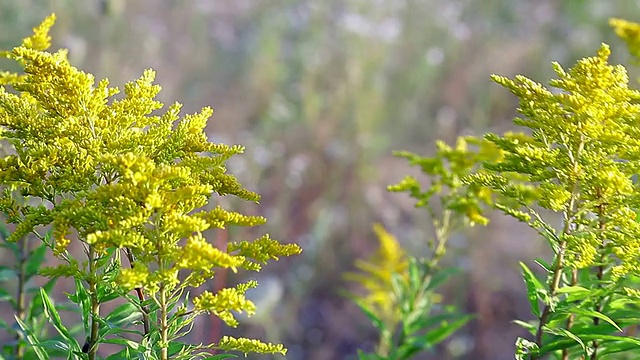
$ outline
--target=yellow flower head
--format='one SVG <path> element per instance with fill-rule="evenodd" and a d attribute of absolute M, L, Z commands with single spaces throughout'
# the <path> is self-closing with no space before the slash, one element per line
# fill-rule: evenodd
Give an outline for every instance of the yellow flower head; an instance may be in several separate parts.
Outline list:
<path fill-rule="evenodd" d="M 609 22 L 610 26 L 612 26 L 619 37 L 625 41 L 631 54 L 638 60 L 640 60 L 640 24 L 632 22 L 617 18 L 612 18 Z"/>
<path fill-rule="evenodd" d="M 380 245 L 379 249 L 367 260 L 356 260 L 356 267 L 362 272 L 358 273 L 348 273 L 345 275 L 346 279 L 356 282 L 363 286 L 366 292 L 364 296 L 357 298 L 370 309 L 372 309 L 381 319 L 390 324 L 394 324 L 397 320 L 399 315 L 397 305 L 393 296 L 392 281 L 393 274 L 405 274 L 408 267 L 408 257 L 396 238 L 385 230 L 383 226 L 379 224 L 375 224 L 374 229 L 379 241 Z"/>

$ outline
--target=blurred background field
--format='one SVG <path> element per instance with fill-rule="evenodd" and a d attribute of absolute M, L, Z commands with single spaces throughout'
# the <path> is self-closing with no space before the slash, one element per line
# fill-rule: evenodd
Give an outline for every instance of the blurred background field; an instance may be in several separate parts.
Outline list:
<path fill-rule="evenodd" d="M 253 293 L 259 313 L 236 329 L 224 328 L 216 318 L 204 319 L 193 329 L 192 342 L 216 342 L 223 333 L 242 334 L 285 344 L 289 348 L 288 359 L 355 359 L 356 348 L 372 349 L 376 334 L 360 311 L 339 293 L 344 290 L 358 291 L 343 279 L 344 272 L 353 270 L 354 259 L 368 256 L 378 245 L 371 226 L 379 221 L 414 254 L 424 252 L 432 231 L 425 210 L 413 209 L 413 202 L 407 195 L 386 193 L 385 187 L 417 171 L 392 155 L 392 150 L 408 150 L 426 155 L 433 151 L 435 138 L 452 143 L 457 136 L 508 131 L 517 106 L 516 98 L 489 80 L 492 73 L 510 76 L 521 73 L 541 83 L 552 77 L 551 60 L 569 68 L 577 59 L 594 54 L 602 41 L 612 45 L 614 63 L 628 63 L 626 49 L 606 23 L 611 16 L 640 21 L 640 1 L 622 0 L 448 0 L 236 0 L 232 1 L 108 0 L 0 0 L 0 49 L 11 49 L 51 11 L 59 16 L 53 31 L 54 48 L 67 47 L 74 65 L 118 86 L 138 77 L 149 66 L 157 71 L 157 82 L 164 87 L 159 99 L 167 104 L 181 101 L 187 114 L 210 104 L 216 112 L 208 127 L 212 141 L 245 145 L 246 153 L 231 160 L 229 168 L 246 187 L 263 195 L 259 206 L 223 198 L 218 201 L 232 209 L 266 216 L 270 222 L 256 230 L 236 229 L 206 234 L 221 247 L 227 239 L 253 239 L 265 231 L 284 242 L 296 242 L 305 249 L 302 255 L 268 265 L 257 277 L 261 286 Z M 454 238 L 445 262 L 465 270 L 444 288 L 444 300 L 479 316 L 433 354 L 422 354 L 421 359 L 512 359 L 515 338 L 524 334 L 509 320 L 530 317 L 517 261 L 544 256 L 545 243 L 513 221 L 496 216 L 488 228 L 475 228 Z M 242 279 L 246 274 L 227 274 L 209 287 L 218 288 Z"/>

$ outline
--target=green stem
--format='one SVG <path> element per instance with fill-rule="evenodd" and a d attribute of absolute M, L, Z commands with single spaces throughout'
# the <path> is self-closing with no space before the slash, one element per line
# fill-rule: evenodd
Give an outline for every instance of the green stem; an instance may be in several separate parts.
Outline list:
<path fill-rule="evenodd" d="M 597 206 L 599 221 L 599 228 L 601 235 L 606 228 L 606 224 L 604 220 L 606 208 L 605 204 L 601 204 Z M 597 270 L 598 286 L 600 289 L 604 275 L 604 265 L 598 265 Z M 597 340 L 593 340 L 592 344 L 593 346 L 593 352 L 591 356 L 591 360 L 596 360 L 599 346 L 599 342 Z M 602 312 L 602 303 L 603 299 L 599 298 L 595 306 L 595 312 Z M 594 316 L 593 321 L 594 327 L 598 326 L 600 322 L 600 319 Z M 602 196 L 601 189 L 597 189 L 597 195 L 599 198 Z M 601 250 L 605 245 L 605 241 L 604 238 L 601 244 Z M 600 263 L 603 264 L 604 262 L 604 255 L 600 255 L 602 256 Z"/>
<path fill-rule="evenodd" d="M 137 295 L 139 301 L 143 316 L 143 323 L 144 335 L 148 335 L 150 332 L 149 307 L 144 305 L 145 300 L 145 296 L 142 287 L 138 287 L 134 289 Z M 125 254 L 130 263 L 130 267 L 133 268 L 135 260 L 132 252 L 129 248 L 125 248 Z"/>
<path fill-rule="evenodd" d="M 436 231 L 435 231 L 437 243 L 433 249 L 433 256 L 429 263 L 430 270 L 436 267 L 439 261 L 444 255 L 446 251 L 446 245 L 451 229 L 451 224 L 452 212 L 449 210 L 445 210 L 443 216 L 442 224 L 439 227 L 438 224 L 434 222 L 434 226 L 436 226 Z"/>
<path fill-rule="evenodd" d="M 29 254 L 29 242 L 28 238 L 23 238 L 21 241 L 20 259 L 17 265 L 18 275 L 17 301 L 15 310 L 18 318 L 24 321 L 26 316 L 25 312 L 26 308 L 26 295 L 25 291 L 26 279 L 26 265 Z M 17 342 L 15 351 L 17 360 L 24 359 L 25 349 L 22 342 L 23 338 L 22 332 L 16 332 L 16 338 Z"/>
<path fill-rule="evenodd" d="M 560 284 L 561 277 L 564 270 L 564 258 L 567 242 L 561 240 L 558 246 L 558 252 L 555 259 L 552 280 L 549 287 L 549 298 L 555 297 Z M 571 197 L 568 206 L 568 211 L 564 211 L 564 227 L 562 233 L 567 234 L 570 232 L 572 220 L 576 213 L 576 207 L 580 198 L 580 188 L 578 182 L 573 182 L 571 187 L 572 191 Z M 538 327 L 536 333 L 536 343 L 540 349 L 543 347 L 542 339 L 543 335 L 543 328 L 547 323 L 551 314 L 551 305 L 545 304 L 542 314 L 540 315 Z M 581 138 L 575 153 L 569 148 L 568 154 L 572 164 L 573 173 L 578 173 L 579 165 L 578 159 L 584 148 L 584 140 Z M 568 360 L 568 351 L 564 349 L 562 355 L 562 360 Z M 566 325 L 572 326 L 572 320 Z M 539 357 L 534 355 L 532 359 L 536 359 Z"/>
<path fill-rule="evenodd" d="M 168 360 L 168 336 L 167 313 L 167 296 L 165 287 L 161 284 L 160 291 L 160 320 L 161 342 L 161 360 Z"/>
<path fill-rule="evenodd" d="M 89 247 L 89 274 L 88 278 L 90 299 L 91 303 L 91 326 L 89 338 L 89 350 L 88 352 L 89 360 L 95 360 L 97 357 L 99 329 L 99 324 L 98 320 L 99 316 L 99 308 L 100 306 L 97 295 L 97 270 L 95 267 L 96 255 L 90 244 Z"/>
<path fill-rule="evenodd" d="M 379 342 L 375 353 L 383 358 L 388 358 L 392 340 L 391 337 L 392 337 L 392 333 L 388 331 L 383 331 L 380 337 L 380 341 Z"/>
<path fill-rule="evenodd" d="M 448 210 L 444 210 L 442 218 L 442 222 L 434 221 L 433 224 L 435 228 L 435 244 L 431 245 L 432 257 L 428 262 L 424 263 L 427 267 L 425 275 L 419 288 L 413 297 L 411 307 L 413 309 L 419 301 L 425 298 L 429 284 L 432 275 L 446 251 L 446 244 L 450 234 L 452 226 L 452 219 L 453 213 Z M 400 348 L 411 334 L 406 332 L 406 328 L 404 322 L 398 337 L 394 344 L 393 339 L 388 337 L 382 336 L 378 354 L 382 355 L 386 359 L 389 355 L 389 351 L 392 345 L 396 349 Z M 401 360 L 405 359 L 405 357 L 393 357 L 393 359 Z M 436 219 L 435 218 L 432 212 L 432 219 Z M 386 348 L 381 346 L 386 344 Z"/>
<path fill-rule="evenodd" d="M 562 272 L 564 268 L 564 253 L 566 246 L 566 241 L 562 241 L 559 245 L 559 251 L 555 263 L 552 280 L 550 285 L 549 294 L 550 297 L 554 297 L 559 286 L 560 281 Z M 542 345 L 543 328 L 546 324 L 551 313 L 551 306 L 546 303 L 539 320 L 539 323 L 536 334 L 536 343 L 541 349 Z M 538 357 L 534 357 L 535 360 Z"/>
<path fill-rule="evenodd" d="M 571 314 L 567 320 L 566 325 L 567 326 L 565 326 L 567 330 L 571 330 L 575 320 L 575 314 Z M 576 269 L 573 269 L 572 272 L 571 286 L 575 286 L 577 284 L 578 280 L 578 274 Z M 563 349 L 562 354 L 562 359 L 564 360 L 568 360 L 569 356 L 568 349 Z"/>
<path fill-rule="evenodd" d="M 591 356 L 591 360 L 596 360 L 599 346 L 599 342 L 597 340 L 593 340 L 592 344 L 593 346 L 593 352 Z M 597 274 L 598 280 L 602 281 L 604 272 L 604 267 L 605 266 L 602 265 L 598 266 Z M 595 311 L 597 312 L 601 312 L 602 310 L 602 298 L 601 300 L 600 298 L 595 307 Z M 598 317 L 594 317 L 593 320 L 594 328 L 599 326 L 600 320 Z M 597 287 L 601 287 L 600 283 Z"/>
<path fill-rule="evenodd" d="M 567 242 L 562 240 L 558 245 L 558 252 L 555 259 L 552 279 L 549 288 L 549 298 L 555 297 L 560 284 L 561 277 L 564 269 L 564 258 Z M 536 343 L 540 349 L 543 347 L 542 341 L 543 333 L 543 328 L 547 323 L 551 314 L 551 307 L 549 304 L 545 304 L 543 311 L 539 319 L 539 324 L 536 333 Z M 572 214 L 566 213 L 563 233 L 566 234 L 570 231 L 570 226 Z M 576 197 L 572 197 L 570 204 L 570 209 L 574 208 Z M 563 352 L 563 360 L 568 359 L 568 353 Z M 533 356 L 534 360 L 538 358 L 537 356 Z"/>

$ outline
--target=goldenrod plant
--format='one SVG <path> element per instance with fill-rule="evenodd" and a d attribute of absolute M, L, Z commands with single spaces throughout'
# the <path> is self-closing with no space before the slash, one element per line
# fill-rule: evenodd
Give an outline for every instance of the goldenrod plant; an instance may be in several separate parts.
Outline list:
<path fill-rule="evenodd" d="M 633 179 L 639 167 L 640 143 L 638 130 L 640 123 L 640 92 L 629 87 L 626 68 L 608 64 L 609 47 L 603 44 L 595 56 L 580 60 L 568 72 L 555 62 L 552 66 L 559 78 L 549 81 L 555 92 L 521 75 L 512 80 L 501 76 L 493 76 L 493 80 L 508 89 L 520 99 L 519 111 L 524 117 L 514 119 L 515 124 L 529 129 L 530 134 L 486 135 L 486 139 L 502 150 L 504 156 L 498 161 L 483 164 L 488 173 L 470 175 L 464 181 L 471 187 L 488 187 L 503 197 L 513 200 L 508 206 L 498 200 L 495 205 L 507 214 L 527 224 L 541 235 L 551 247 L 554 255 L 551 261 L 536 260 L 545 275 L 541 280 L 523 263 L 524 276 L 532 311 L 537 320 L 533 323 L 518 322 L 533 333 L 533 340 L 518 339 L 516 357 L 520 359 L 541 357 L 552 353 L 563 359 L 597 359 L 628 350 L 638 351 L 640 341 L 622 334 L 623 328 L 637 323 L 637 317 L 630 311 L 637 301 L 637 290 L 628 286 L 627 278 L 636 274 L 639 264 L 635 249 L 639 248 L 640 229 L 634 210 L 638 208 L 638 186 Z M 562 227 L 556 230 L 544 216 L 542 209 L 561 214 L 563 221 Z M 506 177 L 511 172 L 524 177 L 520 182 Z M 535 197 L 530 196 L 533 188 Z"/>
<path fill-rule="evenodd" d="M 434 229 L 434 239 L 428 242 L 428 254 L 424 259 L 406 254 L 395 237 L 389 233 L 380 225 L 375 225 L 374 229 L 380 241 L 380 250 L 366 261 L 359 260 L 355 263 L 360 273 L 347 274 L 347 278 L 362 285 L 366 291 L 363 296 L 352 296 L 355 302 L 366 315 L 379 332 L 379 341 L 374 353 L 359 352 L 360 359 L 383 359 L 394 360 L 409 359 L 421 352 L 431 350 L 468 322 L 473 316 L 461 314 L 455 307 L 442 304 L 437 288 L 456 272 L 456 268 L 442 268 L 439 262 L 446 253 L 446 244 L 452 234 L 469 226 L 488 223 L 488 219 L 483 215 L 491 194 L 486 188 L 472 188 L 464 186 L 462 179 L 479 168 L 479 159 L 499 157 L 499 150 L 486 142 L 470 137 L 460 138 L 454 148 L 438 141 L 436 156 L 431 158 L 398 151 L 397 156 L 406 158 L 414 165 L 419 166 L 430 182 L 426 191 L 415 177 L 407 176 L 399 183 L 389 187 L 389 191 L 408 192 L 416 201 L 416 207 L 427 209 Z"/>
<path fill-rule="evenodd" d="M 517 338 L 515 359 L 617 359 L 634 358 L 640 350 L 640 340 L 634 336 L 638 320 L 640 252 L 640 225 L 637 214 L 640 203 L 640 188 L 636 179 L 640 165 L 640 91 L 630 87 L 627 73 L 623 65 L 609 65 L 610 47 L 604 43 L 594 56 L 579 60 L 575 66 L 567 70 L 557 63 L 552 64 L 558 78 L 550 81 L 551 90 L 521 75 L 511 79 L 495 74 L 492 79 L 519 97 L 519 116 L 513 122 L 527 131 L 485 135 L 483 139 L 462 136 L 454 149 L 440 142 L 435 157 L 423 157 L 409 153 L 398 153 L 420 168 L 432 181 L 424 192 L 415 177 L 407 177 L 400 184 L 390 187 L 390 191 L 407 191 L 418 200 L 417 206 L 426 207 L 435 221 L 436 236 L 434 261 L 444 254 L 444 244 L 453 223 L 464 226 L 488 223 L 483 210 L 490 206 L 525 223 L 537 232 L 552 249 L 552 259 L 535 259 L 539 271 L 535 272 L 521 262 L 533 321 L 514 320 L 531 332 L 531 338 Z M 615 19 L 610 22 L 627 43 L 633 55 L 639 57 L 640 25 Z M 391 353 L 385 352 L 369 358 L 382 359 L 403 358 Z M 556 229 L 552 220 L 560 214 L 563 224 Z M 441 201 L 436 203 L 441 213 L 436 213 L 434 203 L 436 193 Z M 468 151 L 468 143 L 477 147 Z M 368 273 L 375 275 L 373 270 L 365 268 Z"/>
<path fill-rule="evenodd" d="M 387 328 L 391 329 L 395 328 L 398 322 L 398 308 L 390 294 L 393 284 L 392 279 L 395 274 L 405 275 L 409 264 L 409 257 L 401 246 L 397 239 L 380 224 L 375 224 L 373 229 L 380 243 L 379 249 L 368 260 L 357 259 L 354 266 L 360 271 L 345 274 L 345 279 L 360 284 L 366 292 L 363 296 L 354 299 L 360 307 L 366 308 L 384 323 Z"/>
<path fill-rule="evenodd" d="M 359 351 L 358 355 L 360 360 L 389 359 L 398 360 L 411 358 L 422 351 L 431 350 L 470 320 L 472 316 L 459 314 L 453 306 L 442 306 L 440 296 L 435 290 L 453 273 L 448 269 L 441 271 L 430 266 L 428 261 L 405 254 L 397 240 L 379 225 L 375 225 L 375 230 L 381 243 L 379 251 L 366 261 L 360 260 L 355 264 L 361 272 L 347 274 L 347 279 L 359 283 L 367 290 L 363 296 L 351 295 L 353 300 L 368 318 L 379 333 L 378 345 L 373 353 Z"/>
<path fill-rule="evenodd" d="M 153 83 L 155 72 L 147 69 L 140 78 L 125 85 L 123 95 L 105 79 L 96 82 L 94 76 L 77 69 L 68 62 L 65 49 L 49 53 L 50 39 L 48 32 L 56 18 L 52 14 L 18 47 L 0 54 L 18 63 L 25 73 L 0 72 L 0 126 L 9 154 L 0 160 L 1 210 L 15 229 L 8 237 L 8 242 L 19 242 L 30 234 L 38 237 L 59 261 L 57 265 L 39 270 L 40 274 L 52 278 L 66 277 L 75 280 L 75 292 L 68 296 L 82 315 L 84 335 L 80 342 L 63 322 L 48 291 L 39 291 L 42 310 L 61 339 L 41 339 L 30 324 L 16 317 L 21 333 L 19 348 L 27 347 L 40 360 L 62 353 L 66 359 L 99 359 L 100 344 L 118 344 L 121 349 L 106 359 L 221 359 L 235 356 L 225 351 L 286 354 L 284 345 L 227 336 L 212 344 L 190 344 L 183 341 L 198 314 L 213 313 L 230 326 L 238 325 L 233 312 L 253 313 L 256 306 L 244 296 L 247 289 L 258 286 L 254 280 L 213 293 L 205 291 L 195 297 L 190 293 L 215 276 L 217 269 L 258 271 L 268 261 L 300 253 L 301 249 L 295 244 L 281 244 L 265 235 L 254 241 L 231 242 L 225 250 L 214 247 L 202 235 L 203 231 L 232 225 L 252 226 L 264 223 L 266 219 L 259 216 L 247 216 L 211 205 L 212 197 L 229 195 L 258 203 L 259 196 L 243 187 L 225 168 L 226 160 L 244 151 L 243 146 L 210 143 L 204 130 L 213 109 L 205 108 L 199 113 L 181 116 L 178 102 L 161 111 L 163 104 L 155 99 L 162 87 Z M 116 299 L 127 300 L 112 311 L 104 314 L 100 306 Z M 46 227 L 52 228 L 52 237 L 38 235 Z M 214 349 L 225 353 L 213 356 Z M 18 195 L 29 201 L 16 201 Z"/>

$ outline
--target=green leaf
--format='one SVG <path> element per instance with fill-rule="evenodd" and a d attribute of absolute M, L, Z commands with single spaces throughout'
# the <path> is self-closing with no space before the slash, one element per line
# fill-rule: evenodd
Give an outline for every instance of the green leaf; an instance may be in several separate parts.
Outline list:
<path fill-rule="evenodd" d="M 568 295 L 565 301 L 570 302 L 579 301 L 592 296 L 593 294 L 591 290 L 580 286 L 566 286 L 561 288 L 557 289 L 557 293 L 562 294 L 566 294 Z"/>
<path fill-rule="evenodd" d="M 602 356 L 606 355 L 611 354 L 629 351 L 633 351 L 637 352 L 640 348 L 640 340 L 634 338 L 626 337 L 612 336 L 615 338 L 602 344 L 601 345 L 598 350 L 598 355 Z M 601 340 L 607 340 L 605 338 Z"/>
<path fill-rule="evenodd" d="M 115 308 L 115 309 L 104 318 L 105 323 L 112 327 L 119 327 L 141 319 L 142 314 L 134 304 L 128 303 L 124 303 Z"/>
<path fill-rule="evenodd" d="M 370 321 L 376 329 L 380 331 L 380 332 L 384 332 L 387 330 L 385 325 L 384 322 L 365 305 L 359 301 L 355 301 L 355 303 Z"/>
<path fill-rule="evenodd" d="M 606 345 L 610 342 L 619 342 L 627 344 L 637 349 L 640 348 L 640 339 L 615 335 L 610 335 L 594 334 L 592 335 L 586 334 L 578 336 L 582 342 L 601 341 L 607 341 Z M 547 343 L 540 351 L 541 355 L 562 349 L 568 349 L 577 343 L 572 339 L 569 340 L 565 338 L 559 337 Z M 603 355 L 606 350 L 601 351 L 599 350 L 598 354 Z"/>
<path fill-rule="evenodd" d="M 411 258 L 408 269 L 409 279 L 409 283 L 410 289 L 416 290 L 420 288 L 423 280 L 423 274 L 421 270 L 421 265 L 417 259 Z"/>
<path fill-rule="evenodd" d="M 68 297 L 72 302 L 79 305 L 81 312 L 85 333 L 89 333 L 91 318 L 90 314 L 91 308 L 90 300 L 88 292 L 85 287 L 82 281 L 76 278 L 74 279 L 75 285 L 75 290 L 76 290 L 74 294 L 69 294 Z"/>
<path fill-rule="evenodd" d="M 452 267 L 450 268 L 446 268 L 438 272 L 432 276 L 426 289 L 427 290 L 434 290 L 447 280 L 453 275 L 462 272 L 459 268 Z"/>
<path fill-rule="evenodd" d="M 135 359 L 131 357 L 130 350 L 129 348 L 125 348 L 119 352 L 111 355 L 106 358 L 105 360 L 112 360 L 131 359 Z"/>
<path fill-rule="evenodd" d="M 113 324 L 107 323 L 102 320 L 100 323 L 103 325 L 100 329 L 99 335 L 100 339 L 103 339 L 110 335 L 118 335 L 120 336 L 126 333 L 131 334 L 142 337 L 145 334 L 138 330 L 115 326 Z M 137 325 L 141 322 L 136 321 L 128 324 L 129 325 Z"/>
<path fill-rule="evenodd" d="M 422 296 L 422 297 L 415 300 L 412 311 L 411 311 L 403 315 L 403 324 L 404 328 L 408 330 L 409 333 L 415 331 L 411 329 L 417 327 L 422 328 L 423 319 L 425 320 L 429 317 L 433 303 L 432 299 L 429 297 L 433 293 L 429 293 Z"/>
<path fill-rule="evenodd" d="M 420 351 L 431 349 L 439 343 L 446 339 L 475 316 L 470 315 L 466 315 L 461 317 L 457 320 L 451 323 L 443 323 L 437 328 L 422 335 L 416 336 L 412 334 L 408 334 L 408 337 L 404 344 L 401 344 L 398 350 L 398 355 L 393 358 L 404 359 L 409 359 L 416 353 Z"/>
<path fill-rule="evenodd" d="M 516 345 L 515 360 L 523 360 L 530 359 L 535 356 L 539 354 L 539 350 L 538 346 L 535 342 L 525 339 L 521 337 L 517 337 L 515 345 Z"/>
<path fill-rule="evenodd" d="M 449 312 L 450 313 L 445 313 L 429 316 L 420 324 L 425 328 L 427 328 L 436 325 L 438 325 L 445 321 L 454 321 L 460 317 L 460 314 L 456 313 L 453 313 Z"/>
<path fill-rule="evenodd" d="M 616 328 L 617 330 L 621 332 L 623 331 L 612 319 L 605 315 L 599 312 L 593 310 L 589 310 L 578 308 L 571 308 L 571 312 L 575 314 L 592 317 L 597 318 L 598 318 L 605 321 Z"/>
<path fill-rule="evenodd" d="M 41 342 L 39 346 L 45 349 L 48 349 L 47 352 L 48 355 L 54 355 L 60 356 L 68 354 L 71 350 L 68 344 L 62 341 L 58 340 L 48 340 Z"/>
<path fill-rule="evenodd" d="M 535 334 L 537 331 L 537 326 L 533 324 L 519 320 L 512 320 L 513 323 L 518 325 L 529 331 L 531 334 Z"/>
<path fill-rule="evenodd" d="M 29 305 L 29 310 L 27 316 L 28 319 L 34 319 L 43 314 L 43 304 L 41 296 L 34 296 L 31 301 Z"/>
<path fill-rule="evenodd" d="M 12 342 L 8 344 L 3 344 L 0 348 L 0 360 L 13 360 L 15 356 L 15 347 Z M 10 358 L 6 358 L 5 355 L 9 357 Z"/>
<path fill-rule="evenodd" d="M 115 291 L 114 290 L 110 285 L 106 286 L 102 286 L 98 288 L 98 299 L 99 303 L 103 304 L 121 297 L 120 294 Z"/>
<path fill-rule="evenodd" d="M 13 296 L 4 288 L 0 288 L 0 301 L 9 301 L 13 299 Z"/>
<path fill-rule="evenodd" d="M 114 254 L 118 249 L 114 247 L 110 248 L 105 249 L 105 254 L 99 257 L 96 262 L 96 267 L 101 268 L 106 268 L 107 264 L 111 261 Z"/>
<path fill-rule="evenodd" d="M 637 310 L 625 309 L 609 309 L 605 308 L 602 312 L 607 314 L 611 318 L 616 320 L 616 322 L 620 328 L 624 328 L 636 324 L 640 324 L 640 314 Z"/>
<path fill-rule="evenodd" d="M 601 341 L 617 341 L 624 342 L 633 345 L 640 349 L 640 339 L 630 337 L 614 335 L 607 335 L 595 334 L 593 335 L 582 335 L 581 338 L 586 341 L 600 340 Z"/>
<path fill-rule="evenodd" d="M 232 354 L 221 354 L 212 356 L 208 357 L 202 359 L 204 360 L 221 360 L 233 358 L 237 358 L 237 356 Z"/>
<path fill-rule="evenodd" d="M 408 359 L 412 358 L 415 354 L 421 351 L 429 349 L 430 347 L 417 346 L 411 343 L 405 342 L 398 347 L 394 352 L 392 348 L 392 352 L 388 358 L 391 359 L 397 359 L 401 360 Z"/>
<path fill-rule="evenodd" d="M 71 347 L 72 350 L 80 351 L 81 349 L 76 339 L 72 336 L 68 330 L 62 323 L 60 316 L 53 303 L 49 297 L 44 289 L 41 289 L 40 294 L 43 303 L 45 316 L 58 332 L 68 343 Z"/>
<path fill-rule="evenodd" d="M 578 280 L 578 284 L 580 284 L 587 287 L 587 288 L 591 288 L 593 291 L 597 290 L 598 286 L 594 286 L 597 284 L 597 280 L 593 277 L 592 269 L 590 268 L 585 268 L 577 270 Z"/>
<path fill-rule="evenodd" d="M 475 317 L 474 315 L 465 315 L 458 320 L 446 325 L 441 326 L 437 329 L 433 331 L 428 332 L 424 338 L 425 342 L 431 347 L 436 345 L 447 338 L 456 331 L 463 326 L 469 321 Z"/>
<path fill-rule="evenodd" d="M 130 349 L 137 350 L 139 346 L 138 342 L 132 340 L 121 338 L 111 338 L 109 339 L 103 339 L 99 342 L 102 344 L 115 344 L 119 345 L 128 346 Z"/>
<path fill-rule="evenodd" d="M 397 354 L 394 358 L 401 359 L 408 359 L 412 357 L 418 352 L 431 349 L 450 336 L 457 330 L 468 322 L 468 321 L 475 316 L 468 315 L 460 317 L 456 322 L 442 324 L 437 328 L 422 335 L 417 336 L 413 334 L 407 334 L 407 338 L 403 344 L 400 344 Z"/>
<path fill-rule="evenodd" d="M 540 350 L 541 354 L 543 354 L 550 350 L 547 349 L 550 348 L 554 345 L 566 344 L 559 347 L 556 349 L 565 349 L 569 348 L 571 344 L 577 343 L 581 347 L 583 352 L 586 353 L 587 351 L 587 347 L 585 343 L 581 338 L 569 331 L 565 329 L 561 328 L 550 329 L 545 326 L 545 331 L 552 334 L 559 335 L 560 337 L 551 341 Z M 563 337 L 568 339 L 571 341 L 567 344 L 560 341 Z"/>
<path fill-rule="evenodd" d="M 551 271 L 551 266 L 544 260 L 540 258 L 537 258 L 533 261 L 535 261 L 535 263 L 542 267 L 545 271 L 545 272 L 550 273 Z"/>
<path fill-rule="evenodd" d="M 42 266 L 45 260 L 46 252 L 48 248 L 44 243 L 37 247 L 30 253 L 26 263 L 25 272 L 27 279 L 29 279 L 35 275 L 36 275 L 38 271 Z"/>
<path fill-rule="evenodd" d="M 15 271 L 15 270 L 5 266 L 0 266 L 0 282 L 4 282 L 8 280 L 13 280 L 17 279 L 17 275 Z"/>
<path fill-rule="evenodd" d="M 635 303 L 628 298 L 619 298 L 614 300 L 613 300 L 607 304 L 607 308 L 614 309 L 624 309 L 628 307 L 628 305 Z"/>
<path fill-rule="evenodd" d="M 402 277 L 402 274 L 397 273 L 393 273 L 391 276 L 391 283 L 392 293 L 399 299 L 405 298 L 404 297 L 404 295 L 406 291 L 406 286 L 405 281 Z"/>
<path fill-rule="evenodd" d="M 586 350 L 586 346 L 582 339 L 581 339 L 577 336 L 571 332 L 565 329 L 559 328 L 560 329 L 556 329 L 560 335 L 562 335 L 576 342 L 582 347 L 585 352 Z"/>
<path fill-rule="evenodd" d="M 376 354 L 372 354 L 366 353 L 360 349 L 358 349 L 358 352 L 357 352 L 359 360 L 385 360 L 384 358 Z"/>
<path fill-rule="evenodd" d="M 173 356 L 186 349 L 188 349 L 188 345 L 184 343 L 176 341 L 172 341 L 169 345 L 168 349 L 169 357 Z"/>
<path fill-rule="evenodd" d="M 35 336 L 31 330 L 20 318 L 16 316 L 15 318 L 19 326 L 25 334 L 25 337 L 27 341 L 31 346 L 38 359 L 39 360 L 49 360 L 48 354 L 40 347 L 40 343 L 36 336 Z"/>
<path fill-rule="evenodd" d="M 529 268 L 522 262 L 520 262 L 520 266 L 522 267 L 523 271 L 523 277 L 526 284 L 527 290 L 527 295 L 531 308 L 532 312 L 536 317 L 540 318 L 540 312 L 538 300 L 538 294 L 540 291 L 545 290 L 545 286 L 541 283 Z"/>

